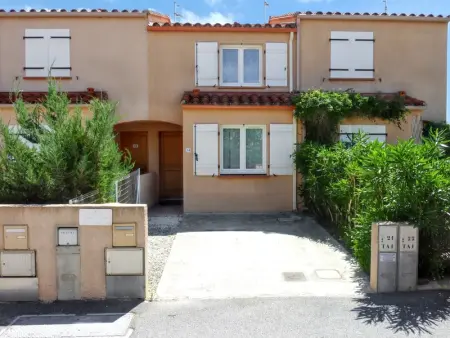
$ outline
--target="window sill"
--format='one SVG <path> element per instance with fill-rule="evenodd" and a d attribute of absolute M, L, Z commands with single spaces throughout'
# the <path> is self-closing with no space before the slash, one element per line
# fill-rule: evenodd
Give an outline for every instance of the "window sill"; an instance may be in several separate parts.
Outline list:
<path fill-rule="evenodd" d="M 328 78 L 328 81 L 332 82 L 337 81 L 355 82 L 364 81 L 374 81 L 377 79 L 373 78 Z"/>
<path fill-rule="evenodd" d="M 221 90 L 236 89 L 244 90 L 249 89 L 265 89 L 269 87 L 267 86 L 225 86 L 221 85 L 223 86 L 216 87 Z"/>
<path fill-rule="evenodd" d="M 221 174 L 218 176 L 216 177 L 221 178 L 235 178 L 239 177 L 254 178 L 269 178 L 270 176 L 271 175 L 263 174 L 241 174 L 243 173 L 237 174 L 237 173 L 235 174 Z"/>
<path fill-rule="evenodd" d="M 50 78 L 48 77 L 24 77 L 21 79 L 26 80 L 47 80 Z M 68 77 L 50 77 L 51 79 L 64 80 L 70 80 L 73 78 L 70 76 Z"/>

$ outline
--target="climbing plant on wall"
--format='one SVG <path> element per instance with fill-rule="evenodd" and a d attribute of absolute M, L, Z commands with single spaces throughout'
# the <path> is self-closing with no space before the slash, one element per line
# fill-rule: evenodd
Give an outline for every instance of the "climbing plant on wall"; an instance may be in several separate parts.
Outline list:
<path fill-rule="evenodd" d="M 351 91 L 336 91 L 310 90 L 299 94 L 292 99 L 295 105 L 295 117 L 303 121 L 306 129 L 306 140 L 317 142 L 323 144 L 331 144 L 335 142 L 340 122 L 346 118 L 353 117 L 363 117 L 371 119 L 380 118 L 396 124 L 400 127 L 400 125 L 409 111 L 405 106 L 403 97 L 399 95 L 388 100 L 380 96 L 364 96 L 358 93 Z"/>

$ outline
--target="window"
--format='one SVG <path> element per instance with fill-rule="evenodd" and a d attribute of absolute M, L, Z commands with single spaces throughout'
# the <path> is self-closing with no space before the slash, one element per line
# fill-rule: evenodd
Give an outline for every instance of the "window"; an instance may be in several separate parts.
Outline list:
<path fill-rule="evenodd" d="M 220 168 L 222 174 L 266 174 L 266 139 L 265 126 L 253 126 L 239 125 L 237 126 L 222 126 L 221 131 L 221 164 Z"/>
<path fill-rule="evenodd" d="M 354 135 L 361 132 L 365 133 L 369 141 L 373 141 L 377 140 L 381 142 L 386 142 L 386 136 L 387 138 L 386 129 L 386 125 L 340 125 L 340 142 L 346 143 L 353 144 L 353 139 Z"/>
<path fill-rule="evenodd" d="M 25 66 L 24 68 L 26 77 L 70 77 L 71 70 L 70 61 L 70 29 L 26 29 L 24 38 L 25 42 Z"/>
<path fill-rule="evenodd" d="M 332 31 L 330 40 L 331 46 L 330 78 L 342 78 L 357 79 L 374 78 L 374 37 L 373 32 L 356 32 Z"/>
<path fill-rule="evenodd" d="M 262 86 L 262 48 L 259 46 L 222 46 L 220 50 L 220 86 Z"/>

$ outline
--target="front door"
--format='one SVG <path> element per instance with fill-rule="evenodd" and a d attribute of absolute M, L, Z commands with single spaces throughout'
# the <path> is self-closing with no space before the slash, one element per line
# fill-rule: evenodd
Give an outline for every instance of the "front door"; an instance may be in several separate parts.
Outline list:
<path fill-rule="evenodd" d="M 120 138 L 121 150 L 124 152 L 126 148 L 130 152 L 132 160 L 135 164 L 134 165 L 134 170 L 141 168 L 141 174 L 148 172 L 148 153 L 147 132 L 120 132 Z"/>
<path fill-rule="evenodd" d="M 183 195 L 183 179 L 182 156 L 183 155 L 182 148 L 182 132 L 160 132 L 160 200 L 173 200 L 182 199 Z"/>

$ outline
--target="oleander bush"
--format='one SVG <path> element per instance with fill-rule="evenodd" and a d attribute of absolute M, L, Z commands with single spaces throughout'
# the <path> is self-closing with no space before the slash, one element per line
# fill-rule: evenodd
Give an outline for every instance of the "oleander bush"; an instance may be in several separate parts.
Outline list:
<path fill-rule="evenodd" d="M 93 99 L 88 106 L 93 116 L 89 118 L 83 118 L 81 106 L 69 107 L 70 101 L 66 94 L 60 90 L 55 82 L 49 80 L 48 93 L 42 103 L 34 105 L 27 104 L 21 97 L 19 92 L 12 94 L 18 97 L 14 103 L 17 125 L 13 127 L 0 120 L 0 203 L 67 203 L 69 199 L 94 190 L 98 190 L 100 202 L 113 201 L 114 181 L 131 172 L 130 157 L 120 151 L 115 140 L 114 128 L 116 103 L 107 100 Z"/>

